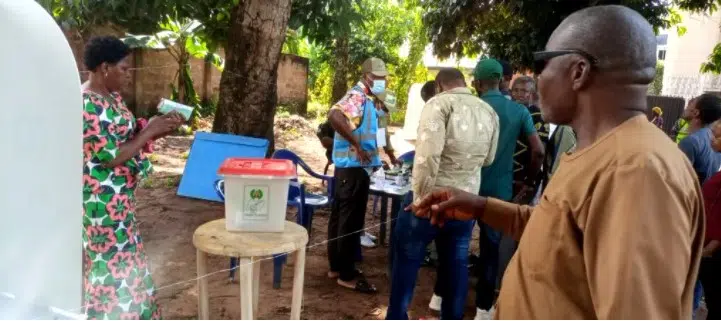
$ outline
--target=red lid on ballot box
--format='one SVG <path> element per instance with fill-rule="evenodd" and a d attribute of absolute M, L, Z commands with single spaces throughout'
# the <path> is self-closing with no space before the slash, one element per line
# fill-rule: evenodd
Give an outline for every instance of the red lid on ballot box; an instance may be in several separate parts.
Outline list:
<path fill-rule="evenodd" d="M 228 158 L 222 163 L 218 172 L 219 175 L 246 175 L 265 176 L 288 177 L 292 177 L 296 176 L 296 170 L 294 165 L 291 160 L 275 159 L 243 158 Z"/>

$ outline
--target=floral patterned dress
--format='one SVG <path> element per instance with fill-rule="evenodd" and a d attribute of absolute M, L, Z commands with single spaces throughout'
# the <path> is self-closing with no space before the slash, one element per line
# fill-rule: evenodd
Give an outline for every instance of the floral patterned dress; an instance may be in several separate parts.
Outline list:
<path fill-rule="evenodd" d="M 83 235 L 85 276 L 84 281 L 84 305 L 89 319 L 160 319 L 160 311 L 155 299 L 155 289 L 141 239 L 136 226 L 135 213 L 135 189 L 140 178 L 147 176 L 151 168 L 150 162 L 142 152 L 121 165 L 108 169 L 101 164 L 111 161 L 119 151 L 119 146 L 132 138 L 137 128 L 135 118 L 125 105 L 120 95 L 114 92 L 110 98 L 87 91 L 83 93 L 83 149 L 84 155 L 83 178 Z"/>

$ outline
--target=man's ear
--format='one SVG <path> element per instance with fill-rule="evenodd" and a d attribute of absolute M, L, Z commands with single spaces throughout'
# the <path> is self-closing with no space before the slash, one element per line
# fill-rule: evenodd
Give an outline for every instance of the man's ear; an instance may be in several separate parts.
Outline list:
<path fill-rule="evenodd" d="M 590 77 L 591 65 L 587 60 L 579 58 L 571 64 L 570 69 L 570 73 L 572 84 L 572 88 L 575 92 L 584 88 L 588 85 L 590 81 Z"/>

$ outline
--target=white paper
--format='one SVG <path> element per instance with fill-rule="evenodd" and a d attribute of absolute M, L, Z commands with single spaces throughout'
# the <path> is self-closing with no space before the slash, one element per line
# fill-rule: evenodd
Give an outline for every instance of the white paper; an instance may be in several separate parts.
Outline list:
<path fill-rule="evenodd" d="M 382 148 L 386 146 L 386 129 L 384 128 L 379 128 L 376 133 L 377 138 L 376 136 L 377 144 L 378 148 Z"/>

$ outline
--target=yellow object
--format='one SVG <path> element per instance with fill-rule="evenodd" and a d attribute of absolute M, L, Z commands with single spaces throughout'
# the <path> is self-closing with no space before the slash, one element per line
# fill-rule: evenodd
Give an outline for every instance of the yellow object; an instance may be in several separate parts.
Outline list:
<path fill-rule="evenodd" d="M 656 106 L 652 108 L 652 111 L 656 114 L 660 116 L 664 113 L 663 112 L 661 108 L 657 106 Z"/>
<path fill-rule="evenodd" d="M 676 138 L 676 143 L 681 143 L 679 142 L 689 135 L 689 131 L 688 133 L 689 128 L 689 124 L 686 120 L 682 119 L 678 119 L 678 132 Z"/>

